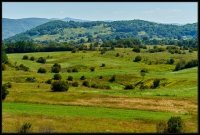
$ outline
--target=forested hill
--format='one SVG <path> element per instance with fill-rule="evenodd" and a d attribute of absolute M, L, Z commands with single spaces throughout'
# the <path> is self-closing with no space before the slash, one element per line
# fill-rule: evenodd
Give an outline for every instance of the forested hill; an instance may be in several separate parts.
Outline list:
<path fill-rule="evenodd" d="M 10 42 L 23 41 L 29 40 L 41 43 L 46 43 L 51 41 L 58 42 L 66 42 L 70 41 L 79 42 L 85 42 L 100 41 L 116 39 L 127 38 L 132 37 L 152 39 L 176 39 L 193 38 L 197 38 L 197 23 L 183 25 L 161 24 L 147 21 L 139 20 L 120 21 L 106 22 L 101 21 L 85 22 L 78 22 L 70 21 L 68 22 L 57 20 L 51 21 L 44 24 L 38 26 L 32 29 L 20 34 L 18 34 L 5 40 L 6 42 Z"/>

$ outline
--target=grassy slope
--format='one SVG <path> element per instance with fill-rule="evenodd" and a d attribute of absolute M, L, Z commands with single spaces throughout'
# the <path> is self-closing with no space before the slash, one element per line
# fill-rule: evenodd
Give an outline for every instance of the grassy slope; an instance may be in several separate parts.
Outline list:
<path fill-rule="evenodd" d="M 132 62 L 133 58 L 139 54 L 131 52 L 131 49 L 117 49 L 114 51 L 110 51 L 103 55 L 98 52 L 89 52 L 85 53 L 81 52 L 73 54 L 70 52 L 27 53 L 28 56 L 33 56 L 37 58 L 41 56 L 46 57 L 49 55 L 53 57 L 47 60 L 47 64 L 41 64 L 27 60 L 22 60 L 22 56 L 26 54 L 9 54 L 8 56 L 11 63 L 17 62 L 17 66 L 22 63 L 30 68 L 31 72 L 16 71 L 12 68 L 8 67 L 6 71 L 3 71 L 3 82 L 11 82 L 14 86 L 10 89 L 10 93 L 7 97 L 3 108 L 3 112 L 10 116 L 4 121 L 15 120 L 18 115 L 22 118 L 24 118 L 22 109 L 20 109 L 20 105 L 27 108 L 27 115 L 30 115 L 29 111 L 32 111 L 31 107 L 36 107 L 45 108 L 39 113 L 55 121 L 55 119 L 43 113 L 42 111 L 46 112 L 45 107 L 51 107 L 51 105 L 42 105 L 38 106 L 35 104 L 27 104 L 30 103 L 57 104 L 54 105 L 57 110 L 61 104 L 66 105 L 81 105 L 80 107 L 64 106 L 73 110 L 73 108 L 80 109 L 80 113 L 89 114 L 99 108 L 100 112 L 94 115 L 91 115 L 90 121 L 94 119 L 102 124 L 103 122 L 98 118 L 101 117 L 106 116 L 106 121 L 111 123 L 116 120 L 113 118 L 119 116 L 131 118 L 143 118 L 142 122 L 148 120 L 146 119 L 155 120 L 153 116 L 158 116 L 158 118 L 168 118 L 171 114 L 182 115 L 184 111 L 186 115 L 189 114 L 187 118 L 187 130 L 195 132 L 197 128 L 196 126 L 197 106 L 197 68 L 186 69 L 176 72 L 171 72 L 175 65 L 158 64 L 152 65 L 144 64 L 150 61 L 160 60 L 161 61 L 166 60 L 172 57 L 177 62 L 182 58 L 187 60 L 196 59 L 197 53 L 177 54 L 170 54 L 166 52 L 162 53 L 138 53 L 147 60 L 139 63 Z M 107 90 L 88 88 L 81 86 L 77 88 L 71 86 L 68 92 L 60 93 L 56 93 L 50 92 L 50 85 L 43 83 L 45 80 L 52 78 L 53 74 L 50 71 L 51 66 L 56 62 L 60 63 L 63 69 L 61 74 L 64 81 L 68 75 L 72 75 L 77 82 L 82 83 L 79 79 L 84 74 L 88 80 L 93 83 L 97 82 L 101 84 L 111 85 L 112 89 L 111 90 Z M 144 80 L 148 80 L 154 78 L 165 78 L 168 83 L 165 87 L 162 86 L 155 90 L 147 89 L 142 91 L 137 88 L 133 90 L 123 90 L 124 86 L 121 84 L 126 84 L 138 82 L 142 79 L 139 72 L 144 67 L 149 69 L 149 73 L 147 73 Z M 78 73 L 67 73 L 65 68 L 76 66 L 82 67 Z M 155 132 L 155 123 L 150 122 L 147 129 L 144 124 L 138 122 L 146 128 L 145 132 Z M 35 76 L 37 79 L 37 83 L 29 83 L 25 82 L 25 77 Z M 43 67 L 47 68 L 49 72 L 44 74 L 36 74 L 38 67 Z M 105 126 L 112 131 L 123 131 L 118 124 L 115 126 Z M 117 74 L 117 80 L 113 83 L 109 83 L 108 80 L 112 74 Z M 70 131 L 86 131 L 87 127 L 81 126 L 78 128 L 73 127 Z M 144 130 L 139 130 L 129 122 L 126 125 L 133 126 L 130 132 L 144 132 Z M 72 120 L 75 117 L 76 111 L 68 111 L 63 114 L 69 115 Z M 3 130 L 12 132 L 11 123 L 3 126 Z M 105 127 L 103 126 L 99 129 L 93 126 L 93 131 L 106 131 Z M 97 70 L 94 72 L 90 72 L 89 68 L 94 65 Z M 145 100 L 139 103 L 135 101 L 136 97 Z M 11 117 L 12 111 L 18 112 L 15 116 Z M 21 104 L 13 103 L 11 102 L 26 102 L 26 104 Z M 62 112 L 62 108 L 61 111 L 57 111 L 50 113 L 53 114 L 56 112 L 60 115 Z M 116 52 L 120 52 L 120 57 L 115 57 Z M 163 100 L 163 104 L 158 105 L 157 99 L 159 101 Z M 97 79 L 101 74 L 104 78 L 101 80 Z M 57 125 L 62 124 L 61 120 L 56 121 Z M 106 67 L 100 67 L 101 63 L 105 63 Z M 129 109 L 135 109 L 119 111 L 120 108 Z M 94 108 L 87 109 L 83 106 L 90 106 Z M 81 120 L 84 124 L 85 118 L 81 116 Z M 36 119 L 40 116 L 30 116 L 34 119 Z M 65 131 L 67 130 L 57 128 L 59 129 L 55 131 Z M 130 101 L 125 101 L 127 98 L 122 97 L 129 97 Z M 101 107 L 109 107 L 108 110 Z M 35 113 L 38 113 L 37 109 L 35 109 Z M 124 122 L 128 121 L 125 120 L 120 119 Z M 146 102 L 150 103 L 147 106 Z M 87 123 L 91 126 L 93 124 Z M 156 111 L 155 113 L 150 111 Z M 185 107 L 190 105 L 190 107 Z"/>

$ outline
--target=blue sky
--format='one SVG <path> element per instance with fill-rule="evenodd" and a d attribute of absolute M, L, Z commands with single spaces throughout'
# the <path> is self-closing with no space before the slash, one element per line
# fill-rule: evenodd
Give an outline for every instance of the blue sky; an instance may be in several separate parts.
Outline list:
<path fill-rule="evenodd" d="M 93 20 L 129 20 L 138 19 L 156 22 L 163 23 L 177 23 L 181 24 L 192 23 L 197 22 L 197 8 L 198 2 L 117 2 L 60 2 L 3 2 L 2 6 L 3 10 L 2 13 L 4 18 L 10 18 L 14 19 L 23 18 L 35 17 L 46 18 L 63 18 L 68 17 L 80 19 Z"/>

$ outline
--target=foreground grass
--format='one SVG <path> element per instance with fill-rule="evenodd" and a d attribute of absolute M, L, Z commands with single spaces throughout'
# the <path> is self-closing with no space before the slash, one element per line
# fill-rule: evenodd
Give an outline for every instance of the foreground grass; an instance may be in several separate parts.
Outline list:
<path fill-rule="evenodd" d="M 45 117 L 51 119 L 60 119 L 56 122 L 61 124 L 63 120 L 68 119 L 73 119 L 88 120 L 92 123 L 89 124 L 92 125 L 93 124 L 94 130 L 98 128 L 94 126 L 97 122 L 91 120 L 98 120 L 102 119 L 110 123 L 114 121 L 119 122 L 117 125 L 121 122 L 127 122 L 127 125 L 132 126 L 131 122 L 135 123 L 137 121 L 145 121 L 153 127 L 155 127 L 152 125 L 155 125 L 156 121 L 164 120 L 168 120 L 171 116 L 180 116 L 185 120 L 189 119 L 192 117 L 188 115 L 179 115 L 175 113 L 168 112 L 164 112 L 144 111 L 140 110 L 118 109 L 109 108 L 95 107 L 74 106 L 52 105 L 38 104 L 26 103 L 20 103 L 6 102 L 2 104 L 3 106 L 3 114 L 5 114 L 5 117 L 9 115 L 19 116 L 18 120 L 20 117 L 24 117 L 29 116 L 37 118 L 38 117 Z M 65 132 L 69 132 L 78 131 L 79 127 L 74 128 L 74 130 L 65 131 Z M 112 129 L 116 127 L 114 125 L 110 125 L 106 128 L 110 128 Z M 105 132 L 104 128 L 98 130 L 96 131 Z M 3 123 L 7 123 L 8 119 L 3 119 Z M 133 132 L 137 128 L 131 127 L 134 129 L 128 130 Z M 90 132 L 92 129 L 91 129 L 86 132 Z M 147 131 L 144 132 L 151 132 L 151 130 Z M 85 127 L 85 130 L 89 128 Z M 5 129 L 4 130 L 6 131 L 6 127 L 4 127 Z"/>

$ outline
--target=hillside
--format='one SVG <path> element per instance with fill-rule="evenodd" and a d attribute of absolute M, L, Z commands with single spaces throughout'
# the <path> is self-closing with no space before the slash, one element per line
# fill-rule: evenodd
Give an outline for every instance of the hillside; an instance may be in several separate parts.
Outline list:
<path fill-rule="evenodd" d="M 28 18 L 18 19 L 14 19 L 4 18 L 2 19 L 3 39 L 5 39 L 20 33 L 24 32 L 33 28 L 40 25 L 50 21 L 56 20 L 60 20 L 68 22 L 69 21 L 81 22 L 85 22 L 89 20 L 84 20 L 72 18 L 67 17 L 62 19 L 56 18 L 49 19 L 45 18 Z"/>
<path fill-rule="evenodd" d="M 93 41 L 101 39 L 102 40 L 110 40 L 120 38 L 137 37 L 142 38 L 146 37 L 152 39 L 175 39 L 188 38 L 197 37 L 197 23 L 183 25 L 181 26 L 169 24 L 162 24 L 151 22 L 140 20 L 121 21 L 105 22 L 101 21 L 83 22 L 79 22 L 69 21 L 67 22 L 59 20 L 55 20 L 38 26 L 32 29 L 20 34 L 18 34 L 5 40 L 5 41 L 12 42 L 24 40 L 32 40 L 38 42 L 47 42 L 51 41 L 62 42 L 66 42 L 70 41 L 81 42 Z"/>
<path fill-rule="evenodd" d="M 2 36 L 3 36 L 2 38 L 4 39 L 15 35 L 26 31 L 30 29 L 45 23 L 49 21 L 49 19 L 41 18 L 31 18 L 17 19 L 13 19 L 3 18 L 2 21 L 2 29 L 3 31 Z"/>

